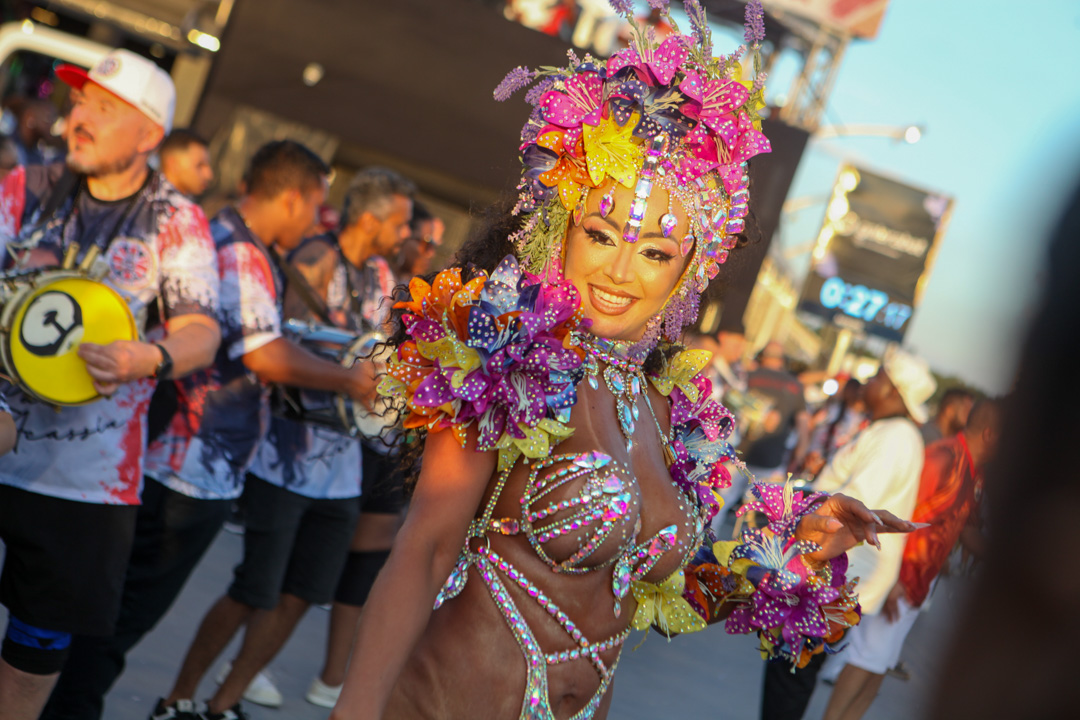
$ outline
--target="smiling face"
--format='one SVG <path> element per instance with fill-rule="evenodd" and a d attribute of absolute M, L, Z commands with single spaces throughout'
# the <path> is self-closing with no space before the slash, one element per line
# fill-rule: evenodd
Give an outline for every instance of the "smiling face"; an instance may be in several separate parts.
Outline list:
<path fill-rule="evenodd" d="M 660 229 L 659 219 L 668 212 L 668 192 L 658 186 L 652 191 L 638 241 L 630 244 L 623 239 L 623 230 L 634 196 L 634 191 L 615 183 L 614 208 L 604 218 L 599 211 L 600 201 L 612 184 L 611 180 L 590 192 L 584 218 L 580 225 L 569 224 L 564 246 L 564 275 L 580 290 L 585 316 L 592 320 L 591 331 L 599 337 L 634 342 L 643 336 L 647 322 L 654 316 L 659 316 L 667 300 L 676 286 L 691 256 L 682 257 L 679 250 L 681 239 L 690 231 L 686 215 L 678 201 L 672 203 L 672 212 L 678 221 L 670 237 L 665 238 Z"/>

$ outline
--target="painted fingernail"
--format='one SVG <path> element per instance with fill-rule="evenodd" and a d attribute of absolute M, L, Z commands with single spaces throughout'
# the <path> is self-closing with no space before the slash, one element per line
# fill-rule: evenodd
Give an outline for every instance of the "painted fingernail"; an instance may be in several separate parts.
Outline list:
<path fill-rule="evenodd" d="M 871 512 L 871 514 L 876 523 L 880 525 L 883 525 L 884 523 L 876 513 Z"/>
<path fill-rule="evenodd" d="M 908 522 L 907 524 L 914 529 L 920 529 L 928 527 L 932 524 L 930 523 L 922 523 Z"/>

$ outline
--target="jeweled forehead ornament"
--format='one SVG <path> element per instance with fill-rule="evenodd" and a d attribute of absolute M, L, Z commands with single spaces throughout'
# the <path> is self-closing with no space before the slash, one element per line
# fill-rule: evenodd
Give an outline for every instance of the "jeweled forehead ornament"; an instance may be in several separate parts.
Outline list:
<path fill-rule="evenodd" d="M 623 239 L 629 243 L 636 243 L 640 235 L 641 226 L 647 210 L 648 200 L 653 188 L 656 171 L 667 145 L 667 137 L 666 133 L 660 133 L 651 140 L 635 188 L 634 196 L 623 231 Z"/>

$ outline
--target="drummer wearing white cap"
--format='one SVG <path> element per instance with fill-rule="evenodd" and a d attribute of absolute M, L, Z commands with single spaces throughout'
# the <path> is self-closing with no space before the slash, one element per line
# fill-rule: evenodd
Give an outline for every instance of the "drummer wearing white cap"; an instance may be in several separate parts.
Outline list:
<path fill-rule="evenodd" d="M 58 410 L 35 399 L 36 387 L 3 387 L 18 428 L 17 447 L 0 460 L 0 537 L 7 545 L 0 596 L 11 617 L 0 657 L 0 702 L 5 718 L 37 718 L 64 660 L 72 633 L 109 634 L 112 630 L 130 550 L 141 483 L 147 408 L 157 379 L 181 376 L 211 363 L 219 342 L 217 257 L 204 214 L 148 166 L 148 159 L 171 126 L 175 92 L 170 77 L 152 62 L 126 50 L 108 52 L 89 72 L 73 66 L 59 66 L 57 76 L 73 88 L 66 164 L 18 167 L 0 183 L 0 259 L 5 267 L 50 267 L 71 256 L 78 263 L 100 257 L 107 271 L 103 279 L 141 325 L 139 337 L 99 343 L 59 342 L 32 347 L 28 337 L 63 331 L 86 340 L 95 335 L 90 314 L 38 313 L 40 328 L 23 326 L 19 337 L 45 365 L 76 347 L 90 377 L 83 382 L 103 397 L 85 405 L 66 405 Z M 61 374 L 51 377 L 46 368 L 42 373 L 53 386 L 68 382 Z M 76 311 L 84 300 L 72 299 Z"/>
<path fill-rule="evenodd" d="M 880 370 L 865 386 L 864 397 L 871 423 L 849 443 L 839 450 L 815 481 L 814 489 L 833 493 L 841 492 L 866 503 L 868 507 L 889 507 L 899 518 L 909 518 L 915 506 L 924 458 L 923 442 L 917 424 L 926 422 L 928 414 L 925 404 L 936 391 L 936 382 L 924 360 L 901 350 L 892 350 L 883 358 Z M 878 650 L 873 643 L 859 643 L 857 635 L 878 617 L 885 600 L 898 578 L 903 555 L 905 536 L 881 534 L 879 548 L 864 544 L 849 551 L 848 578 L 859 578 L 859 598 L 864 617 L 862 623 L 847 635 L 848 649 L 838 659 L 858 653 L 870 656 Z M 802 717 L 791 708 L 800 701 L 803 708 L 809 700 L 820 661 L 794 673 L 779 663 L 767 663 L 763 699 L 763 717 Z"/>

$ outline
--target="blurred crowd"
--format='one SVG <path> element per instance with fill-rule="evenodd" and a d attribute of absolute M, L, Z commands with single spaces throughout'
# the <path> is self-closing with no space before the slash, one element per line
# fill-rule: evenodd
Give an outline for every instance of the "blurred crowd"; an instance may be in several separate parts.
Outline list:
<path fill-rule="evenodd" d="M 866 714 L 887 674 L 907 680 L 909 673 L 900 658 L 904 642 L 920 611 L 928 607 L 939 576 L 968 571 L 985 555 L 984 472 L 994 459 L 1001 434 L 1001 400 L 983 397 L 964 387 L 940 388 L 923 360 L 899 350 L 886 355 L 878 372 L 863 382 L 853 377 L 827 378 L 832 394 L 814 406 L 806 398 L 820 395 L 821 372 L 796 372 L 781 343 L 773 340 L 753 354 L 740 322 L 722 322 L 715 333 L 695 336 L 690 344 L 712 353 L 711 371 L 715 395 L 736 415 L 739 452 L 746 466 L 723 493 L 725 505 L 713 522 L 717 537 L 739 536 L 742 523 L 756 519 L 740 512 L 732 530 L 730 511 L 753 499 L 746 490 L 750 481 L 781 483 L 792 477 L 794 486 L 850 495 L 873 507 L 886 507 L 925 526 L 909 537 L 885 537 L 878 548 L 859 547 L 850 552 L 849 577 L 858 577 L 863 621 L 844 638 L 844 649 L 829 660 L 820 654 L 795 671 L 777 664 L 766 665 L 761 716 L 764 720 L 797 720 L 805 714 L 820 671 L 833 689 L 825 716 L 826 720 L 856 720 Z M 932 399 L 936 408 L 931 416 L 926 403 Z"/>

